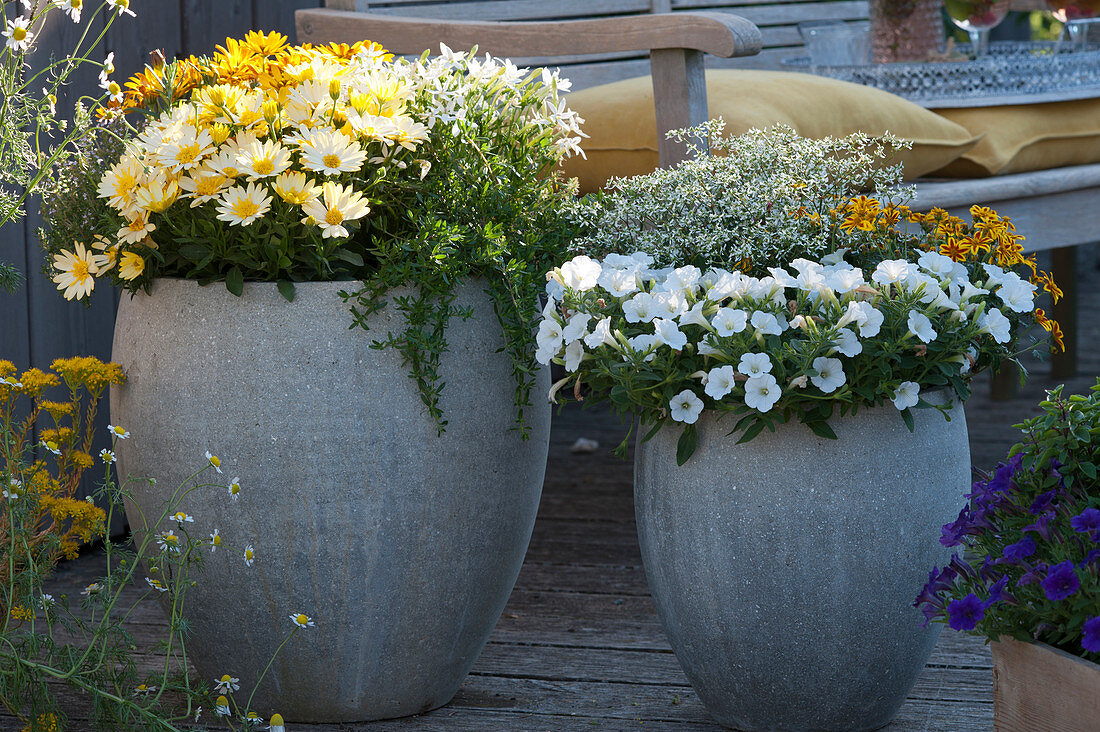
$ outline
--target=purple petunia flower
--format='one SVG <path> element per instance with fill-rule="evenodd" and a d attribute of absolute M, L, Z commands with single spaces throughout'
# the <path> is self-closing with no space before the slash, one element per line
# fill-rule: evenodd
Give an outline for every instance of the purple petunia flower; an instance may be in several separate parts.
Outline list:
<path fill-rule="evenodd" d="M 1085 559 L 1078 566 L 1083 569 L 1088 568 L 1091 564 L 1100 560 L 1100 549 L 1092 549 L 1087 553 Z"/>
<path fill-rule="evenodd" d="M 982 603 L 983 610 L 990 607 L 998 602 L 1003 601 L 1010 604 L 1016 604 L 1016 599 L 1006 591 L 1008 576 L 1003 576 L 989 588 L 989 596 L 987 600 Z"/>
<path fill-rule="evenodd" d="M 1037 545 L 1034 539 L 1030 536 L 1026 536 L 1019 541 L 1005 547 L 1002 557 L 998 562 L 1013 564 L 1018 564 L 1024 559 L 1032 555 L 1037 550 Z"/>
<path fill-rule="evenodd" d="M 1082 647 L 1086 650 L 1095 653 L 1100 653 L 1100 616 L 1094 616 L 1085 622 L 1083 628 L 1083 635 L 1081 643 Z"/>
<path fill-rule="evenodd" d="M 1051 507 L 1053 500 L 1057 493 L 1057 489 L 1052 489 L 1037 497 L 1031 505 L 1028 512 L 1033 515 L 1037 515 L 1041 514 Z"/>
<path fill-rule="evenodd" d="M 1023 575 L 1017 583 L 1017 587 L 1021 587 L 1036 582 L 1041 581 L 1045 575 L 1048 565 L 1045 563 L 1040 563 L 1031 568 Z"/>
<path fill-rule="evenodd" d="M 942 526 L 940 542 L 943 546 L 950 548 L 962 544 L 962 538 L 969 533 L 970 525 L 970 512 L 968 506 L 964 506 L 961 510 L 956 521 Z"/>
<path fill-rule="evenodd" d="M 1091 533 L 1091 539 L 1095 542 L 1100 541 L 1100 510 L 1093 508 L 1087 508 L 1077 516 L 1070 520 L 1071 527 L 1078 533 Z"/>
<path fill-rule="evenodd" d="M 1054 517 L 1054 514 L 1051 510 L 1042 515 L 1033 523 L 1023 529 L 1024 532 L 1031 531 L 1038 533 L 1043 540 L 1049 542 L 1051 538 L 1050 524 Z"/>
<path fill-rule="evenodd" d="M 984 616 L 983 604 L 975 594 L 971 593 L 964 598 L 953 600 L 948 606 L 949 626 L 955 630 L 964 631 L 972 630 Z"/>
<path fill-rule="evenodd" d="M 1051 567 L 1046 577 L 1042 580 L 1041 585 L 1047 598 L 1053 601 L 1060 601 L 1073 594 L 1080 588 L 1080 582 L 1072 561 L 1067 560 Z"/>

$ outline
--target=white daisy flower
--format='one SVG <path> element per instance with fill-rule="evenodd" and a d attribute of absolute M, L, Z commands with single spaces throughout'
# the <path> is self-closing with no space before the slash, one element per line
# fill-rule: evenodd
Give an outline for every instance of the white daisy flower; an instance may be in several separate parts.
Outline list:
<path fill-rule="evenodd" d="M 192 522 L 194 521 L 193 517 L 189 515 L 182 511 L 178 511 L 171 516 L 171 520 L 175 521 L 181 529 L 184 523 Z"/>
<path fill-rule="evenodd" d="M 347 221 L 356 220 L 366 215 L 370 210 L 367 200 L 351 186 L 343 186 L 329 180 L 322 187 L 322 195 L 306 201 L 301 207 L 307 218 L 302 221 L 308 225 L 314 224 L 322 228 L 322 238 L 346 238 L 351 234 L 342 224 Z"/>
<path fill-rule="evenodd" d="M 277 713 L 272 715 L 269 725 L 266 729 L 270 732 L 285 732 L 285 727 L 283 717 Z"/>
<path fill-rule="evenodd" d="M 222 541 L 220 534 L 217 528 L 210 535 L 210 539 L 211 553 L 215 552 L 217 548 L 221 545 Z"/>
<path fill-rule="evenodd" d="M 41 596 L 39 603 L 40 607 L 44 610 L 47 610 L 52 607 L 56 604 L 54 597 L 50 594 L 46 593 Z"/>
<path fill-rule="evenodd" d="M 289 616 L 293 623 L 300 628 L 311 627 L 315 626 L 312 618 L 304 614 L 298 613 L 300 614 L 293 614 Z"/>
<path fill-rule="evenodd" d="M 57 443 L 53 441 L 44 440 L 39 444 L 49 452 L 55 455 L 60 455 L 61 453 L 60 449 Z"/>
<path fill-rule="evenodd" d="M 670 415 L 673 420 L 689 424 L 694 424 L 702 411 L 704 405 L 702 400 L 689 390 L 685 389 L 675 396 L 670 401 Z"/>
<path fill-rule="evenodd" d="M 219 679 L 215 679 L 215 691 L 221 694 L 230 694 L 240 689 L 239 679 L 228 674 L 224 674 Z"/>
<path fill-rule="evenodd" d="M 217 218 L 233 225 L 246 226 L 265 215 L 270 209 L 272 199 L 265 189 L 259 186 L 253 181 L 244 186 L 234 186 L 225 191 L 218 200 L 217 211 Z"/>
<path fill-rule="evenodd" d="M 323 128 L 310 131 L 303 136 L 300 143 L 302 167 L 326 175 L 337 175 L 344 172 L 355 172 L 359 170 L 366 159 L 367 155 L 358 142 L 351 140 L 339 131 Z"/>
<path fill-rule="evenodd" d="M 254 561 L 254 551 L 253 546 L 254 545 L 250 544 L 245 547 L 243 554 L 246 566 L 251 567 Z"/>
<path fill-rule="evenodd" d="M 128 439 L 131 433 L 121 426 L 113 425 L 108 425 L 108 429 L 113 438 L 122 439 Z"/>
<path fill-rule="evenodd" d="M 900 411 L 917 405 L 919 399 L 920 387 L 918 383 L 910 381 L 904 381 L 895 390 L 892 401 L 896 408 Z"/>
<path fill-rule="evenodd" d="M 163 552 L 179 553 L 180 549 L 179 544 L 179 536 L 175 534 L 172 530 L 160 533 L 156 535 L 156 541 L 159 549 Z"/>
<path fill-rule="evenodd" d="M 127 14 L 133 17 L 136 17 L 135 12 L 129 9 L 130 0 L 106 0 L 108 6 L 115 11 L 118 15 Z"/>
<path fill-rule="evenodd" d="M 115 453 L 111 450 L 107 449 L 102 449 L 99 454 L 102 461 L 106 464 L 111 464 L 116 462 L 116 457 Z"/>
<path fill-rule="evenodd" d="M 155 691 L 157 687 L 152 685 L 148 685 L 143 683 L 138 685 L 135 689 L 134 696 L 140 696 L 149 694 Z"/>
<path fill-rule="evenodd" d="M 6 48 L 10 49 L 16 52 L 25 52 L 29 47 L 34 36 L 28 29 L 30 22 L 28 18 L 22 17 L 18 17 L 7 21 L 5 30 L 0 35 L 4 36 L 7 40 L 5 44 Z"/>
<path fill-rule="evenodd" d="M 227 487 L 227 492 L 233 500 L 237 500 L 241 491 L 241 486 L 238 478 L 234 478 Z"/>
<path fill-rule="evenodd" d="M 228 700 L 225 695 L 221 695 L 216 698 L 214 712 L 218 717 L 231 715 L 231 711 Z"/>
<path fill-rule="evenodd" d="M 222 473 L 221 466 L 221 461 L 217 456 L 212 454 L 208 451 L 205 452 L 205 457 L 211 466 L 215 468 L 216 472 L 220 474 Z"/>
<path fill-rule="evenodd" d="M 291 166 L 291 151 L 276 141 L 268 139 L 264 141 L 256 140 L 238 151 L 237 162 L 242 173 L 248 176 L 248 180 L 256 180 L 272 176 L 277 176 Z"/>
<path fill-rule="evenodd" d="M 816 357 L 812 364 L 813 369 L 819 373 L 815 376 L 811 376 L 811 382 L 825 393 L 832 393 L 846 382 L 846 376 L 843 370 L 843 365 L 839 359 L 826 357 Z"/>

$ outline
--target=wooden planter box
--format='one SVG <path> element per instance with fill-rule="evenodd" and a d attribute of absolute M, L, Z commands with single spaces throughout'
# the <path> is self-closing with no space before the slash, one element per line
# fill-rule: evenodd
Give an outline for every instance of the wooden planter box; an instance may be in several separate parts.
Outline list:
<path fill-rule="evenodd" d="M 993 659 L 995 732 L 1096 732 L 1100 727 L 1100 666 L 1042 643 L 1026 643 L 1007 638 L 991 643 Z"/>

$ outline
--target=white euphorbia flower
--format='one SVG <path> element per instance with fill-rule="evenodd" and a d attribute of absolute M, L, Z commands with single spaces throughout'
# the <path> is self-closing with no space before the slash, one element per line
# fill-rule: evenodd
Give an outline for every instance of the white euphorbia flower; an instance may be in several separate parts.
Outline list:
<path fill-rule="evenodd" d="M 1008 343 L 1011 337 L 1011 323 L 1009 319 L 1003 315 L 999 309 L 993 308 L 979 316 L 978 323 L 981 332 L 990 334 L 997 343 Z"/>
<path fill-rule="evenodd" d="M 778 319 L 776 315 L 762 311 L 754 311 L 750 320 L 751 325 L 756 329 L 759 334 L 781 335 L 784 329 L 786 324 Z"/>
<path fill-rule="evenodd" d="M 566 325 L 561 332 L 561 336 L 564 343 L 568 345 L 584 337 L 588 333 L 587 326 L 590 321 L 592 316 L 586 313 L 578 312 L 569 317 Z"/>
<path fill-rule="evenodd" d="M 891 401 L 899 411 L 911 407 L 916 406 L 919 400 L 920 386 L 916 382 L 910 381 L 905 381 L 900 384 L 895 391 Z"/>
<path fill-rule="evenodd" d="M 594 349 L 602 345 L 609 345 L 614 346 L 616 342 L 610 330 L 611 318 L 605 317 L 597 323 L 592 333 L 584 337 L 584 343 L 590 348 Z"/>
<path fill-rule="evenodd" d="M 762 353 L 744 353 L 740 360 L 737 369 L 740 373 L 750 377 L 759 376 L 771 372 L 773 365 L 769 355 Z"/>
<path fill-rule="evenodd" d="M 854 357 L 862 352 L 863 346 L 855 332 L 847 328 L 841 328 L 838 332 L 835 344 L 838 351 L 844 355 L 850 357 Z"/>
<path fill-rule="evenodd" d="M 762 413 L 770 410 L 782 395 L 782 391 L 773 375 L 769 374 L 764 374 L 757 376 L 751 377 L 744 383 L 746 405 Z"/>
<path fill-rule="evenodd" d="M 936 339 L 938 334 L 933 328 L 931 322 L 927 316 L 915 310 L 911 310 L 908 315 L 907 323 L 908 329 L 908 334 L 914 335 L 924 343 L 929 343 Z"/>
<path fill-rule="evenodd" d="M 624 315 L 627 322 L 635 323 L 642 322 L 651 322 L 656 315 L 659 307 L 651 294 L 644 292 L 640 292 L 622 304 Z"/>
<path fill-rule="evenodd" d="M 580 292 L 586 291 L 596 286 L 602 271 L 601 265 L 586 255 L 580 255 L 563 265 L 560 269 L 561 283 L 567 288 Z"/>
<path fill-rule="evenodd" d="M 811 382 L 825 393 L 831 393 L 844 384 L 846 379 L 842 363 L 839 359 L 827 357 L 816 357 L 812 364 L 813 369 L 819 373 L 815 376 L 811 376 Z"/>
<path fill-rule="evenodd" d="M 719 309 L 713 318 L 711 323 L 718 334 L 725 337 L 741 332 L 747 327 L 748 317 L 744 311 L 736 309 L 723 307 Z"/>
<path fill-rule="evenodd" d="M 732 391 L 736 384 L 736 373 L 734 369 L 731 365 L 724 365 L 710 370 L 707 374 L 707 379 L 705 389 L 705 393 L 716 401 L 721 399 Z"/>
<path fill-rule="evenodd" d="M 655 336 L 658 343 L 664 344 L 677 351 L 682 350 L 686 345 L 687 340 L 685 335 L 679 328 L 675 320 L 659 318 L 653 321 L 655 330 Z"/>
<path fill-rule="evenodd" d="M 673 420 L 689 424 L 694 424 L 702 411 L 704 405 L 702 400 L 689 390 L 685 389 L 675 396 L 670 401 L 670 415 Z"/>

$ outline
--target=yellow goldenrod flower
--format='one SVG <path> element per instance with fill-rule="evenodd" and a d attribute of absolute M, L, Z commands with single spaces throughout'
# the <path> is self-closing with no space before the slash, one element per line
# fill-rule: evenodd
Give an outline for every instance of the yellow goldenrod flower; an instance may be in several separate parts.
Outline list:
<path fill-rule="evenodd" d="M 221 195 L 217 208 L 217 218 L 233 225 L 247 226 L 270 210 L 271 198 L 264 190 L 251 181 L 246 187 L 235 186 Z"/>
<path fill-rule="evenodd" d="M 126 281 L 130 281 L 135 279 L 143 273 L 145 268 L 145 260 L 135 252 L 127 251 L 122 253 L 120 263 L 119 276 Z"/>
<path fill-rule="evenodd" d="M 283 201 L 297 205 L 301 205 L 319 196 L 323 190 L 302 172 L 284 172 L 277 177 L 274 182 L 274 189 Z"/>
<path fill-rule="evenodd" d="M 309 131 L 302 139 L 301 146 L 303 167 L 327 175 L 337 175 L 343 172 L 355 172 L 359 170 L 366 158 L 366 154 L 357 141 L 350 140 L 340 132 L 324 129 Z"/>
<path fill-rule="evenodd" d="M 322 197 L 307 201 L 302 207 L 305 214 L 316 222 L 322 229 L 322 238 L 345 238 L 349 236 L 349 232 L 342 224 L 347 221 L 360 218 L 368 213 L 370 209 L 367 200 L 350 186 L 345 187 L 329 180 L 322 186 Z"/>
<path fill-rule="evenodd" d="M 94 287 L 94 275 L 98 272 L 92 256 L 81 243 L 75 243 L 75 251 L 63 251 L 59 254 L 54 256 L 53 266 L 61 272 L 51 278 L 57 285 L 57 289 L 62 291 L 66 300 L 81 299 L 90 295 Z"/>

